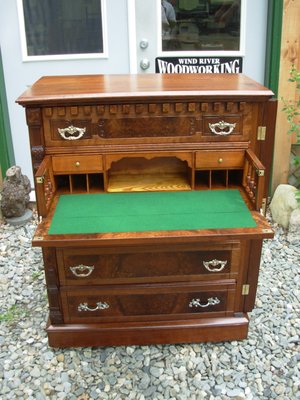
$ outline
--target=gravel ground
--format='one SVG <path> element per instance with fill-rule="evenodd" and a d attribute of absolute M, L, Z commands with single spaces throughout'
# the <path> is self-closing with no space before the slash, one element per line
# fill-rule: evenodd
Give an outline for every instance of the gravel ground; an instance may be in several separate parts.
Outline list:
<path fill-rule="evenodd" d="M 300 399 L 299 302 L 299 286 L 300 246 L 299 239 L 289 243 L 285 232 L 275 225 L 276 234 L 274 240 L 265 241 L 255 310 L 252 312 L 248 340 L 237 342 L 179 345 L 62 349 L 49 348 L 44 330 L 47 313 L 47 302 L 40 249 L 31 248 L 31 240 L 35 227 L 35 221 L 23 227 L 14 228 L 5 224 L 0 225 L 0 399 L 65 399 L 76 400 L 99 399 L 178 399 L 182 400 L 221 399 L 285 399 L 289 400 Z"/>

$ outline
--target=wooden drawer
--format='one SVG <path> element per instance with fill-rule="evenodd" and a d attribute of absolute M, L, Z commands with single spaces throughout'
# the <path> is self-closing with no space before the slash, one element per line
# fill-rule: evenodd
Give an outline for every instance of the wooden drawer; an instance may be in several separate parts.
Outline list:
<path fill-rule="evenodd" d="M 239 140 L 244 137 L 243 128 L 243 115 L 237 115 L 235 116 L 223 114 L 224 115 L 206 116 L 203 117 L 203 135 L 211 139 L 216 140 L 225 140 L 232 139 Z"/>
<path fill-rule="evenodd" d="M 205 285 L 186 284 L 182 285 L 153 285 L 115 286 L 106 288 L 93 287 L 81 289 L 67 290 L 62 291 L 62 301 L 64 313 L 64 319 L 65 323 L 87 322 L 129 321 L 148 320 L 161 320 L 191 317 L 200 318 L 204 316 L 224 316 L 233 313 L 235 290 L 235 285 L 234 281 L 229 281 L 218 285 L 214 285 L 206 283 Z"/>
<path fill-rule="evenodd" d="M 69 147 L 113 143 L 119 143 L 128 144 L 128 140 L 134 143 L 144 143 L 144 138 L 153 143 L 159 140 L 165 142 L 181 141 L 195 141 L 200 132 L 199 109 L 195 108 L 195 103 L 153 103 L 144 103 L 135 104 L 105 104 L 97 106 L 93 105 L 66 107 L 48 107 L 43 110 L 43 120 L 46 146 L 60 146 Z"/>
<path fill-rule="evenodd" d="M 219 249 L 213 249 L 213 246 L 207 246 L 202 250 L 189 251 L 151 252 L 141 252 L 118 254 L 105 254 L 97 249 L 72 249 L 57 250 L 57 256 L 59 267 L 59 271 L 60 281 L 62 285 L 112 284 L 127 283 L 152 282 L 171 282 L 201 280 L 224 279 L 236 277 L 239 266 L 240 250 L 239 243 L 226 244 L 220 245 Z"/>
<path fill-rule="evenodd" d="M 43 124 L 46 146 L 72 147 L 86 145 L 117 144 L 140 143 L 154 143 L 183 143 L 214 142 L 247 141 L 251 140 L 257 124 L 257 116 L 259 104 L 243 102 L 213 101 L 198 102 L 180 101 L 171 101 L 167 100 L 163 102 L 140 102 L 136 104 L 131 103 L 91 105 L 75 105 L 71 107 L 47 107 L 43 109 Z"/>
<path fill-rule="evenodd" d="M 245 159 L 245 151 L 225 151 L 219 150 L 221 151 L 202 151 L 196 152 L 196 156 L 195 165 L 196 169 L 242 169 L 244 165 Z"/>
<path fill-rule="evenodd" d="M 202 130 L 201 139 L 205 141 L 216 142 L 250 141 L 249 140 L 255 141 L 253 136 L 256 131 L 259 105 L 255 103 L 243 102 L 217 102 L 209 104 L 203 115 L 202 120 Z"/>
<path fill-rule="evenodd" d="M 52 162 L 53 172 L 58 174 L 60 173 L 64 174 L 69 173 L 86 173 L 99 172 L 103 170 L 102 155 L 90 156 L 92 155 L 85 156 L 81 156 L 77 155 L 73 156 L 68 156 L 52 156 Z"/>

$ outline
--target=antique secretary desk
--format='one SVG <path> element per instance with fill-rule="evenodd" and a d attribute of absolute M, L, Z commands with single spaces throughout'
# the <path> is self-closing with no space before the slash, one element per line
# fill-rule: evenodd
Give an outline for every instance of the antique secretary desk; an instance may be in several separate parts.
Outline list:
<path fill-rule="evenodd" d="M 246 338 L 248 330 L 248 314 L 254 307 L 263 239 L 274 235 L 261 211 L 265 206 L 272 156 L 276 102 L 271 91 L 242 75 L 144 75 L 51 76 L 41 78 L 16 101 L 25 107 L 29 132 L 38 210 L 41 220 L 33 239 L 33 245 L 42 247 L 50 311 L 47 330 L 50 345 L 55 347 L 171 343 L 234 340 Z"/>

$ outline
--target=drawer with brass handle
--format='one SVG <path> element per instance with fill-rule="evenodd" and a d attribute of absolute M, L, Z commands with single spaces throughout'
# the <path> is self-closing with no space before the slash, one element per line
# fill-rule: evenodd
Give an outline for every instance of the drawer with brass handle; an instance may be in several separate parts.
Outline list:
<path fill-rule="evenodd" d="M 55 174 L 64 173 L 62 174 L 71 173 L 88 173 L 99 172 L 103 170 L 103 163 L 101 155 L 75 155 L 73 156 L 65 155 L 63 156 L 53 156 L 52 161 L 53 173 Z"/>
<path fill-rule="evenodd" d="M 183 315 L 195 318 L 201 318 L 208 315 L 212 316 L 214 315 L 223 316 L 234 311 L 235 287 L 235 283 L 232 279 L 219 284 L 213 284 L 210 282 L 202 285 L 190 284 L 156 285 L 133 285 L 111 286 L 107 288 L 103 287 L 87 287 L 69 290 L 70 289 L 62 290 L 62 302 L 64 310 L 65 322 L 69 323 L 84 322 L 106 322 L 113 321 L 115 322 L 124 320 L 128 321 L 173 319 Z"/>
<path fill-rule="evenodd" d="M 196 158 L 195 163 L 196 169 L 238 169 L 242 169 L 244 165 L 245 159 L 245 152 L 241 150 L 233 151 L 226 151 L 222 150 L 218 151 L 208 151 L 204 150 L 196 152 Z"/>
<path fill-rule="evenodd" d="M 236 276 L 239 264 L 240 251 L 239 244 L 235 243 L 221 246 L 222 248 L 213 250 L 208 246 L 202 250 L 196 251 L 151 252 L 139 253 L 102 254 L 100 249 L 77 249 L 76 251 L 67 249 L 57 251 L 57 257 L 59 266 L 60 282 L 64 285 L 83 285 L 92 284 L 97 285 L 148 282 L 191 281 L 195 279 L 202 280 L 219 279 L 220 275 L 225 279 Z"/>
<path fill-rule="evenodd" d="M 246 140 L 248 137 L 249 126 L 244 126 L 243 121 L 244 117 L 242 114 L 232 115 L 227 115 L 225 112 L 224 114 L 210 116 L 208 115 L 203 116 L 203 136 L 208 137 L 213 141 L 221 141 Z"/>

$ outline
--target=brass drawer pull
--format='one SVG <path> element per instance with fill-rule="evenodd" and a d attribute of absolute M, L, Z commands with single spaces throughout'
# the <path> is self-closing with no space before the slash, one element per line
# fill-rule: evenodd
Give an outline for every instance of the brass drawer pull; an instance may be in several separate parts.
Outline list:
<path fill-rule="evenodd" d="M 235 128 L 236 127 L 236 123 L 229 123 L 224 121 L 220 121 L 218 122 L 213 124 L 209 123 L 209 127 L 212 133 L 216 134 L 217 135 L 225 136 L 231 134 Z"/>
<path fill-rule="evenodd" d="M 83 128 L 75 127 L 72 125 L 66 128 L 58 128 L 58 131 L 61 137 L 66 140 L 77 140 L 81 138 L 84 134 L 86 132 L 86 128 L 85 127 Z"/>
<path fill-rule="evenodd" d="M 214 259 L 210 261 L 203 261 L 203 264 L 206 269 L 211 272 L 219 272 L 223 270 L 227 264 L 227 260 L 223 261 L 217 260 L 218 259 Z"/>
<path fill-rule="evenodd" d="M 88 277 L 93 272 L 94 268 L 94 266 L 88 266 L 81 264 L 79 265 L 74 267 L 70 267 L 71 272 L 77 277 Z"/>
<path fill-rule="evenodd" d="M 95 308 L 90 308 L 88 305 L 88 303 L 80 303 L 78 307 L 78 311 L 80 312 L 84 311 L 85 312 L 89 311 L 92 312 L 99 310 L 109 309 L 109 304 L 105 302 L 97 302 Z"/>
<path fill-rule="evenodd" d="M 220 300 L 216 297 L 208 298 L 207 303 L 203 304 L 200 301 L 202 300 L 198 299 L 192 299 L 190 303 L 189 302 L 189 307 L 200 307 L 205 308 L 205 307 L 218 305 L 220 302 Z"/>

